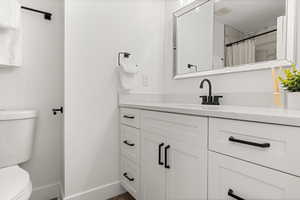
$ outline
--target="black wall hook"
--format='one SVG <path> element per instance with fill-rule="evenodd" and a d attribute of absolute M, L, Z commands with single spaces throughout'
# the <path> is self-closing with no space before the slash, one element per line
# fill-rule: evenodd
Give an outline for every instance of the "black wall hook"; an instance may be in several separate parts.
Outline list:
<path fill-rule="evenodd" d="M 56 108 L 52 109 L 53 115 L 57 115 L 57 112 L 60 112 L 62 115 L 64 111 L 63 107 L 61 107 L 57 109 Z"/>

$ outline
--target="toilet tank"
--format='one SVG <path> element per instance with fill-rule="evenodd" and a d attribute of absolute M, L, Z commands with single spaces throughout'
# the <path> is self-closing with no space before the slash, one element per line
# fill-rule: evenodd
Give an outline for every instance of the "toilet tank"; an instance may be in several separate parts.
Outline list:
<path fill-rule="evenodd" d="M 31 156 L 35 132 L 35 124 L 37 116 L 37 112 L 29 110 L 0 110 L 0 168 L 6 167 L 14 165 L 20 164 L 29 160 Z"/>

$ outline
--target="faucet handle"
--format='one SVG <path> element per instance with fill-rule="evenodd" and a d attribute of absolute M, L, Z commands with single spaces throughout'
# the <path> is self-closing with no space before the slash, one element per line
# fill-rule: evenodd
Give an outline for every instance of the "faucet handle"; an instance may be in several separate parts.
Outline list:
<path fill-rule="evenodd" d="M 202 100 L 202 104 L 204 105 L 208 103 L 208 96 L 200 96 L 200 97 Z"/>
<path fill-rule="evenodd" d="M 214 96 L 213 99 L 213 104 L 216 105 L 220 105 L 220 99 L 224 97 L 222 96 Z"/>

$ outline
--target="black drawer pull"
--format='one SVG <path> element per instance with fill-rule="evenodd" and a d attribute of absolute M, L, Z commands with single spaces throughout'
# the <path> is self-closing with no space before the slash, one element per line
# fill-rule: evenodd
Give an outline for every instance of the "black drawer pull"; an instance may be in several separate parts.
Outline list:
<path fill-rule="evenodd" d="M 128 180 L 131 182 L 135 180 L 134 178 L 130 178 L 127 173 L 124 173 L 123 176 Z"/>
<path fill-rule="evenodd" d="M 170 145 L 169 145 L 165 147 L 165 167 L 166 169 L 170 169 L 170 165 L 168 163 L 168 149 L 170 149 Z"/>
<path fill-rule="evenodd" d="M 270 148 L 271 144 L 270 146 L 270 143 L 257 143 L 248 141 L 242 140 L 237 139 L 231 136 L 229 139 L 229 141 L 233 142 L 238 143 L 249 145 L 262 148 Z"/>
<path fill-rule="evenodd" d="M 228 192 L 228 196 L 229 196 L 237 200 L 246 200 L 234 194 L 234 191 L 231 189 L 229 189 Z"/>
<path fill-rule="evenodd" d="M 132 143 L 129 143 L 126 139 L 123 143 L 127 145 L 132 147 L 136 145 Z"/>
<path fill-rule="evenodd" d="M 131 119 L 135 119 L 135 116 L 123 115 L 124 118 Z"/>
<path fill-rule="evenodd" d="M 159 145 L 158 156 L 158 164 L 160 165 L 164 165 L 163 161 L 162 160 L 162 155 L 161 154 L 162 148 L 164 145 L 164 143 L 162 143 Z"/>

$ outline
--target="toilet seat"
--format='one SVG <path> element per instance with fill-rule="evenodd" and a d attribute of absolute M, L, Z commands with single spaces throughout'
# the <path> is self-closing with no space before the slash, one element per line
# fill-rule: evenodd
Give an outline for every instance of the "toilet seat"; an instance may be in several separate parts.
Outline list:
<path fill-rule="evenodd" d="M 18 166 L 11 166 L 13 167 L 9 167 L 0 169 L 0 199 L 3 200 L 29 200 L 32 190 L 32 186 L 28 172 L 22 169 Z"/>

